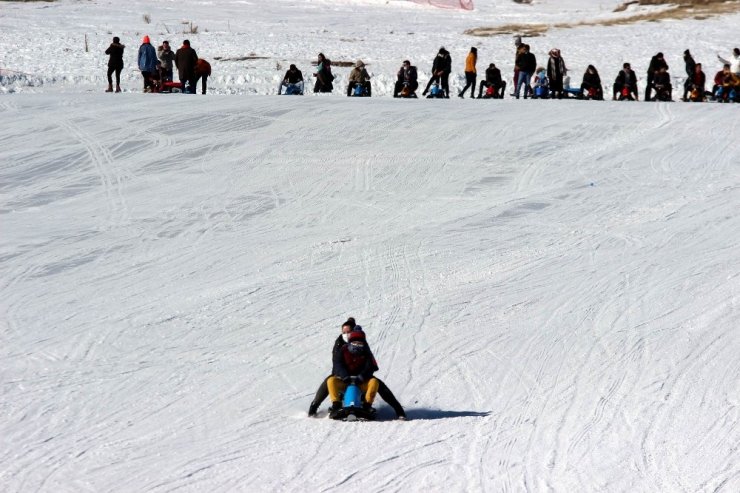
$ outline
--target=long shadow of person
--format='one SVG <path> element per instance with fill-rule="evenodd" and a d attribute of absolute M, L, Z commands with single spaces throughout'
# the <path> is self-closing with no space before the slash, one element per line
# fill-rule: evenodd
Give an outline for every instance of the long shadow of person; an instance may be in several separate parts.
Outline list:
<path fill-rule="evenodd" d="M 470 417 L 485 417 L 490 415 L 491 411 L 459 411 L 421 408 L 413 409 L 406 409 L 408 419 L 413 420 L 431 420 L 446 419 Z"/>

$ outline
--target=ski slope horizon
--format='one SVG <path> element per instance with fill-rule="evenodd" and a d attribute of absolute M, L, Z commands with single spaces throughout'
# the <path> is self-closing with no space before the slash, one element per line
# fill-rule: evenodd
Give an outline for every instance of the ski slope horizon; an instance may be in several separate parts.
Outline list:
<path fill-rule="evenodd" d="M 3 410 L 0 481 L 5 491 L 335 491 L 353 489 L 380 491 L 736 491 L 740 485 L 738 406 L 738 304 L 740 148 L 733 144 L 739 127 L 734 106 L 604 102 L 609 119 L 573 101 L 444 102 L 445 119 L 438 118 L 439 105 L 389 99 L 193 97 L 188 105 L 173 105 L 168 97 L 83 95 L 17 95 L 0 99 L 3 158 L 1 204 Z M 354 315 L 366 330 L 384 379 L 408 411 L 409 422 L 388 421 L 393 414 L 379 399 L 381 422 L 355 424 L 308 418 L 305 413 L 316 388 L 329 371 L 331 345 L 347 315 Z"/>

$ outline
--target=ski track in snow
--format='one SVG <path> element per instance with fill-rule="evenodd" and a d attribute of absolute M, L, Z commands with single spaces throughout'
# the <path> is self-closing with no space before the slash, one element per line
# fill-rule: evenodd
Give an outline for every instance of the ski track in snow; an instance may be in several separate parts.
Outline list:
<path fill-rule="evenodd" d="M 103 96 L 36 96 L 15 96 L 7 110 L 17 117 L 3 120 L 2 221 L 3 416 L 0 478 L 6 491 L 109 491 L 232 490 L 380 490 L 529 491 L 648 490 L 735 491 L 740 484 L 737 375 L 738 225 L 739 151 L 730 144 L 739 127 L 733 107 L 603 103 L 613 118 L 601 119 L 583 105 L 566 101 L 540 107 L 504 100 L 494 110 L 451 100 L 445 123 L 435 119 L 438 104 L 417 104 L 411 113 L 405 101 L 290 100 L 267 98 L 196 100 L 186 107 L 126 94 L 114 105 Z M 381 403 L 381 422 L 353 425 L 303 417 L 315 388 L 329 369 L 329 348 L 343 317 L 355 314 L 368 333 L 384 379 L 408 409 L 411 422 L 388 422 L 393 413 Z M 556 115 L 559 125 L 543 125 L 520 140 L 511 128 L 533 126 Z M 172 127 L 140 115 L 176 112 Z M 713 133 L 700 133 L 711 121 Z"/>

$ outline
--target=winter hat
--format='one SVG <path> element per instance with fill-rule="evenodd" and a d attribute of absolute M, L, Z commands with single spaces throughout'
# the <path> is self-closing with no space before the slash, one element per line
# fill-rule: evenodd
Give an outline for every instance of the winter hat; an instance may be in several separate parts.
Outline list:
<path fill-rule="evenodd" d="M 356 68 L 361 68 L 365 66 L 364 62 L 362 60 L 358 60 L 355 65 Z"/>
<path fill-rule="evenodd" d="M 120 42 L 120 38 L 118 37 L 114 37 L 113 39 L 113 43 L 118 43 Z"/>
<path fill-rule="evenodd" d="M 148 35 L 145 35 L 143 38 L 142 43 L 144 43 L 145 44 L 150 43 L 150 39 Z"/>
<path fill-rule="evenodd" d="M 366 342 L 366 340 L 365 333 L 361 331 L 354 331 L 350 333 L 349 338 L 349 343 L 356 342 L 354 341 Z"/>
<path fill-rule="evenodd" d="M 292 70 L 297 69 L 296 65 L 294 64 L 290 64 L 290 67 L 288 67 Z"/>

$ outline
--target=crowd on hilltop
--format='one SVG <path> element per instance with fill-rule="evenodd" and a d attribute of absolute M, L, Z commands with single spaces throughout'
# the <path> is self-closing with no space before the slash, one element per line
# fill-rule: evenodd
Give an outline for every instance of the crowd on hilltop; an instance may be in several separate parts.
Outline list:
<path fill-rule="evenodd" d="M 517 37 L 515 41 L 514 67 L 512 96 L 516 98 L 549 99 L 574 98 L 596 100 L 604 100 L 604 87 L 598 71 L 594 65 L 589 65 L 582 76 L 580 84 L 573 84 L 563 56 L 558 48 L 550 49 L 545 64 L 539 64 L 529 45 Z M 202 81 L 202 94 L 206 94 L 208 78 L 211 74 L 211 66 L 206 60 L 199 58 L 188 40 L 184 40 L 181 47 L 174 53 L 166 40 L 155 50 L 148 36 L 144 36 L 138 52 L 138 67 L 142 75 L 144 92 L 173 92 L 196 93 L 198 81 Z M 735 47 L 728 60 L 716 55 L 723 66 L 715 75 L 710 89 L 701 63 L 697 63 L 688 49 L 683 54 L 686 75 L 681 100 L 695 102 L 711 100 L 723 102 L 740 102 L 740 49 Z M 485 70 L 485 76 L 477 86 L 478 49 L 472 46 L 466 58 L 464 67 L 465 85 L 457 95 L 463 99 L 469 88 L 471 98 L 484 99 L 504 99 L 507 83 L 495 63 L 490 63 Z M 644 101 L 673 101 L 674 89 L 668 65 L 662 53 L 657 53 L 650 61 L 647 71 Z M 432 61 L 431 75 L 421 95 L 430 98 L 450 98 L 449 80 L 453 67 L 451 53 L 442 46 Z M 612 100 L 640 100 L 636 74 L 629 63 L 624 63 L 611 88 Z M 419 85 L 417 68 L 408 60 L 404 60 L 396 75 L 393 98 L 416 98 Z M 347 96 L 368 97 L 372 95 L 371 76 L 362 60 L 358 60 L 349 74 L 346 92 Z M 333 93 L 335 77 L 332 72 L 332 62 L 320 52 L 315 63 L 313 93 Z M 118 37 L 114 37 L 113 42 L 105 53 L 109 55 L 107 92 L 114 92 L 112 74 L 116 76 L 116 92 L 120 92 L 120 73 L 123 67 L 123 46 Z M 304 95 L 305 81 L 302 71 L 292 63 L 278 86 L 278 94 Z M 173 68 L 177 69 L 178 81 L 173 80 Z"/>

